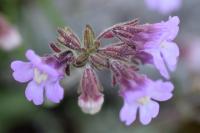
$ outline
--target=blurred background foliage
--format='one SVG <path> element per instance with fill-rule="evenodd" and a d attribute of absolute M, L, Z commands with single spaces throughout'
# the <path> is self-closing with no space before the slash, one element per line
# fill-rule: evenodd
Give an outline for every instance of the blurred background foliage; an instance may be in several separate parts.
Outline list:
<path fill-rule="evenodd" d="M 161 110 L 159 116 L 155 119 L 147 126 L 142 126 L 138 121 L 129 127 L 124 126 L 119 120 L 119 111 L 122 104 L 122 100 L 117 94 L 118 88 L 112 88 L 110 84 L 110 79 L 107 75 L 107 71 L 99 73 L 104 86 L 105 96 L 105 103 L 100 113 L 94 116 L 87 115 L 81 112 L 77 104 L 77 91 L 80 72 L 75 70 L 71 74 L 72 77 L 68 77 L 62 82 L 66 90 L 65 99 L 58 105 L 54 105 L 47 103 L 43 106 L 38 107 L 27 101 L 24 96 L 25 84 L 19 84 L 13 80 L 10 68 L 10 61 L 18 59 L 25 59 L 24 54 L 25 50 L 32 48 L 41 55 L 50 51 L 48 47 L 48 43 L 56 39 L 56 30 L 58 27 L 69 26 L 81 37 L 84 26 L 88 23 L 93 26 L 97 35 L 104 29 L 116 23 L 126 21 L 135 18 L 139 18 L 141 23 L 148 22 L 158 22 L 162 20 L 167 20 L 168 15 L 161 15 L 156 12 L 147 9 L 143 0 L 53 0 L 0 0 L 0 11 L 10 23 L 17 27 L 21 34 L 23 39 L 22 46 L 10 52 L 0 50 L 0 133 L 95 133 L 171 133 L 196 133 L 200 132 L 200 77 L 200 66 L 199 72 L 194 72 L 188 69 L 190 62 L 186 59 L 188 46 L 192 44 L 193 40 L 200 37 L 200 15 L 200 0 L 184 0 L 180 10 L 169 15 L 174 15 L 179 16 L 181 20 L 179 37 L 176 40 L 181 49 L 181 56 L 177 71 L 173 74 L 172 79 L 176 87 L 173 99 L 167 102 L 161 104 Z M 160 78 L 157 72 L 150 69 L 143 68 L 142 71 L 149 74 L 153 77 Z M 200 45 L 200 41 L 197 43 Z"/>

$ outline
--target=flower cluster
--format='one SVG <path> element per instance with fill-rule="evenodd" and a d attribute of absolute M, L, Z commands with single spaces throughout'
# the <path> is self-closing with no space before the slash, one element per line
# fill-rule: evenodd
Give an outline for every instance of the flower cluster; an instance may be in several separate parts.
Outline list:
<path fill-rule="evenodd" d="M 120 119 L 127 125 L 133 123 L 136 118 L 137 111 L 139 111 L 139 116 L 141 123 L 145 125 L 151 123 L 149 122 L 159 114 L 159 106 L 158 101 L 164 101 L 168 100 L 173 96 L 172 92 L 174 88 L 173 84 L 169 81 L 158 80 L 154 81 L 146 76 L 139 73 L 139 66 L 145 64 L 150 64 L 154 66 L 166 80 L 170 79 L 169 71 L 174 71 L 176 67 L 177 59 L 179 55 L 179 49 L 173 40 L 177 35 L 179 28 L 179 17 L 169 17 L 169 21 L 152 24 L 139 24 L 138 19 L 122 23 L 117 24 L 105 30 L 96 37 L 92 29 L 89 25 L 86 25 L 83 38 L 83 44 L 70 28 L 59 28 L 58 31 L 59 34 L 56 42 L 50 43 L 50 47 L 53 51 L 53 53 L 42 57 L 40 57 L 31 50 L 26 51 L 26 56 L 29 62 L 17 61 L 13 61 L 11 65 L 14 79 L 22 83 L 29 82 L 25 92 L 26 98 L 31 101 L 36 105 L 41 105 L 44 101 L 44 93 L 47 99 L 55 103 L 59 103 L 62 99 L 64 95 L 64 91 L 58 82 L 63 79 L 65 75 L 70 76 L 70 68 L 73 67 L 77 69 L 80 68 L 84 68 L 83 74 L 81 80 L 79 92 L 78 104 L 84 113 L 95 114 L 99 112 L 104 101 L 103 87 L 102 87 L 95 71 L 96 70 L 109 69 L 112 74 L 112 86 L 119 85 L 120 89 L 119 94 L 124 100 L 124 104 L 120 112 Z M 118 41 L 107 45 L 101 48 L 102 40 L 111 39 Z"/>

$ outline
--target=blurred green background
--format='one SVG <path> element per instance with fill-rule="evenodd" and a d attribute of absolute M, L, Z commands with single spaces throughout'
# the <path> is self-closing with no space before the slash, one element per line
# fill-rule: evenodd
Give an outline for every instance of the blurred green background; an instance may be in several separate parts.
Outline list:
<path fill-rule="evenodd" d="M 78 83 L 80 76 L 80 72 L 74 71 L 71 73 L 72 77 L 67 77 L 63 82 L 65 89 L 65 98 L 59 105 L 54 105 L 47 103 L 43 106 L 35 106 L 30 102 L 27 101 L 24 95 L 26 84 L 20 84 L 13 80 L 10 65 L 10 61 L 18 59 L 25 59 L 24 54 L 25 50 L 31 48 L 41 55 L 50 51 L 48 47 L 48 43 L 56 39 L 56 28 L 64 26 L 69 26 L 81 37 L 85 24 L 91 24 L 94 29 L 96 34 L 100 33 L 104 29 L 114 24 L 135 18 L 139 18 L 142 23 L 146 22 L 153 23 L 168 19 L 168 15 L 161 15 L 157 12 L 149 11 L 143 0 L 0 0 L 0 13 L 4 15 L 7 20 L 17 28 L 22 36 L 23 41 L 20 47 L 12 51 L 8 52 L 0 50 L 0 133 L 200 133 L 200 66 L 199 72 L 189 69 L 191 64 L 190 60 L 187 60 L 188 50 L 192 45 L 194 40 L 200 45 L 200 25 L 199 27 L 200 19 L 200 0 L 184 0 L 180 10 L 169 15 L 175 15 L 180 17 L 181 21 L 180 28 L 180 32 L 176 40 L 181 49 L 181 54 L 179 64 L 176 72 L 172 76 L 172 80 L 175 85 L 174 97 L 170 100 L 161 104 L 161 108 L 159 116 L 152 121 L 148 126 L 143 126 L 137 121 L 127 128 L 119 119 L 119 111 L 122 105 L 122 100 L 118 95 L 118 88 L 112 88 L 110 84 L 110 79 L 107 75 L 107 71 L 99 74 L 103 83 L 105 96 L 105 102 L 101 112 L 93 116 L 83 114 L 77 104 L 77 93 Z M 151 69 L 144 68 L 144 72 L 149 74 L 156 79 L 160 78 L 159 74 Z M 195 58 L 200 58 L 196 56 Z"/>

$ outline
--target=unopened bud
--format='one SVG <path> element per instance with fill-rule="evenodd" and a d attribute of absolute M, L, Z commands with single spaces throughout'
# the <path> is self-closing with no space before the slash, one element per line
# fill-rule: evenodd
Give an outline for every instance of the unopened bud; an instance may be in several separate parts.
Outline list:
<path fill-rule="evenodd" d="M 86 49 L 90 49 L 90 48 L 94 47 L 94 42 L 95 36 L 93 31 L 90 25 L 86 25 L 86 27 L 84 33 L 84 46 Z"/>
<path fill-rule="evenodd" d="M 97 99 L 96 100 L 92 99 L 84 100 L 84 98 L 79 97 L 78 104 L 81 108 L 83 112 L 89 114 L 93 115 L 99 112 L 100 111 L 104 101 L 104 96 L 102 95 Z"/>
<path fill-rule="evenodd" d="M 75 60 L 73 64 L 75 67 L 80 67 L 84 66 L 87 62 L 88 58 L 88 55 L 84 54 L 82 54 L 78 56 Z"/>
<path fill-rule="evenodd" d="M 80 49 L 80 44 L 79 40 L 73 32 L 69 28 L 65 27 L 66 28 L 60 28 L 58 29 L 59 37 L 58 35 L 57 40 L 62 44 L 63 44 L 69 48 L 75 50 L 80 50 L 81 48 Z"/>
<path fill-rule="evenodd" d="M 0 48 L 1 48 L 6 51 L 8 51 L 12 50 L 16 48 L 21 45 L 22 40 L 21 36 L 18 30 L 11 25 L 10 24 L 4 17 L 0 15 Z"/>
<path fill-rule="evenodd" d="M 91 115 L 98 113 L 100 110 L 104 101 L 104 97 L 102 93 L 101 94 L 102 88 L 93 69 L 89 66 L 86 66 L 86 69 L 84 70 L 83 77 L 82 77 L 80 89 L 81 95 L 79 96 L 78 105 L 81 107 L 82 111 L 88 114 L 93 114 Z"/>

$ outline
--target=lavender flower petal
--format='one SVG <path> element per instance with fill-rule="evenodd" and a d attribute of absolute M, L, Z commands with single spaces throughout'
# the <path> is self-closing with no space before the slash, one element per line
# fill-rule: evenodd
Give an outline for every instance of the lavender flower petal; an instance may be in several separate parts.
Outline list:
<path fill-rule="evenodd" d="M 147 113 L 150 113 L 152 117 L 153 118 L 157 117 L 157 116 L 159 112 L 159 104 L 156 102 L 152 100 L 150 100 L 148 104 L 147 103 L 146 108 L 150 111 Z"/>
<path fill-rule="evenodd" d="M 33 50 L 27 50 L 26 55 L 27 59 L 32 63 L 35 65 L 37 65 L 42 62 L 41 57 L 40 57 L 36 54 L 35 53 Z"/>
<path fill-rule="evenodd" d="M 46 83 L 45 88 L 47 98 L 51 101 L 55 103 L 58 103 L 63 99 L 64 95 L 64 89 L 60 86 L 59 81 L 55 82 L 50 82 Z"/>
<path fill-rule="evenodd" d="M 139 114 L 140 122 L 144 125 L 146 125 L 150 123 L 152 119 L 151 113 L 150 113 L 148 108 L 147 107 L 149 106 L 140 106 L 139 109 Z"/>
<path fill-rule="evenodd" d="M 134 122 L 136 118 L 136 116 L 137 110 L 139 106 L 136 104 L 132 104 L 130 105 L 126 103 L 124 103 L 124 106 L 122 108 L 120 112 L 120 118 L 122 122 L 126 122 L 124 123 L 128 126 Z"/>
<path fill-rule="evenodd" d="M 34 101 L 32 102 L 36 105 L 40 105 L 42 104 L 44 100 L 43 95 L 44 89 L 44 85 L 42 84 L 38 84 L 34 81 L 31 81 L 28 85 L 25 91 L 26 98 L 30 101 Z"/>
<path fill-rule="evenodd" d="M 47 75 L 53 76 L 51 77 L 55 77 L 59 76 L 59 75 L 58 71 L 53 68 L 50 66 L 42 62 L 41 56 L 40 58 L 33 50 L 27 50 L 26 55 L 26 56 L 31 62 L 32 64 L 33 62 L 33 66 L 34 65 L 40 69 L 40 70 L 45 72 L 49 74 Z"/>
<path fill-rule="evenodd" d="M 155 49 L 150 49 L 145 51 L 149 53 L 153 56 L 153 61 L 155 66 L 159 71 L 161 75 L 165 77 L 167 79 L 171 78 L 170 77 L 164 62 L 163 58 L 161 56 L 160 51 L 159 51 Z"/>
<path fill-rule="evenodd" d="M 163 41 L 161 48 L 161 52 L 164 58 L 164 60 L 165 60 L 168 67 L 171 71 L 174 71 L 176 69 L 176 65 L 178 60 L 179 53 L 179 49 L 177 45 L 175 43 L 171 42 L 169 42 L 165 41 L 164 43 Z"/>
<path fill-rule="evenodd" d="M 169 17 L 169 19 L 166 23 L 165 21 L 166 25 L 165 23 L 166 28 L 165 32 L 168 32 L 167 40 L 169 41 L 170 39 L 171 41 L 175 39 L 179 31 L 179 26 L 180 20 L 178 16 L 173 16 L 175 17 Z M 161 22 L 160 24 L 162 24 Z"/>
<path fill-rule="evenodd" d="M 18 61 L 14 61 L 11 63 L 11 67 L 14 72 L 13 71 L 13 76 L 16 81 L 23 83 L 30 81 L 33 77 L 33 71 L 32 66 L 31 64 L 27 62 Z"/>
<path fill-rule="evenodd" d="M 134 87 L 135 91 L 129 91 L 125 92 L 124 97 L 127 103 L 132 104 L 134 102 L 135 102 L 140 98 L 144 96 L 145 96 L 145 95 L 144 91 L 141 91 L 142 88 L 135 88 Z M 137 89 L 139 90 L 136 90 Z"/>
<path fill-rule="evenodd" d="M 173 84 L 170 82 L 156 81 L 156 82 L 153 86 L 152 84 L 152 89 L 148 90 L 149 95 L 154 99 L 158 101 L 164 101 L 168 100 L 173 96 L 172 93 L 172 92 L 174 88 Z"/>

